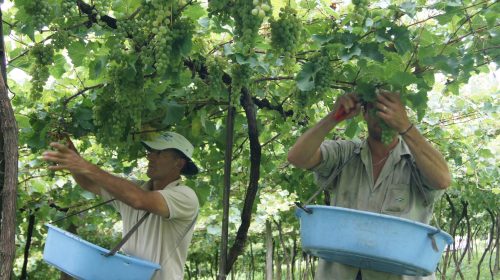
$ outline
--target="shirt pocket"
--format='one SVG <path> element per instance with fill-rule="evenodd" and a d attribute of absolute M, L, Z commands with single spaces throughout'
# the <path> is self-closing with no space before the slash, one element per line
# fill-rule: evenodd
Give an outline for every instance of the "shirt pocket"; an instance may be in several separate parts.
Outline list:
<path fill-rule="evenodd" d="M 410 186 L 406 184 L 394 184 L 387 189 L 386 193 L 382 207 L 382 213 L 392 215 L 398 216 L 407 212 L 408 212 L 410 204 Z"/>

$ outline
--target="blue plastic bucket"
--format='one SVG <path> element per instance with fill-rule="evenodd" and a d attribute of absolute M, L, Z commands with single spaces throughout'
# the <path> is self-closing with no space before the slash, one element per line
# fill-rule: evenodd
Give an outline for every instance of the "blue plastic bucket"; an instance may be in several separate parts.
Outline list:
<path fill-rule="evenodd" d="M 48 233 L 44 249 L 43 257 L 46 262 L 54 266 L 60 270 L 78 279 L 91 280 L 138 280 L 151 279 L 155 271 L 160 269 L 159 265 L 151 262 L 133 257 L 123 255 L 118 253 L 110 257 L 103 256 L 110 251 L 84 240 L 73 234 L 46 223 L 48 229 Z"/>
<path fill-rule="evenodd" d="M 401 275 L 426 276 L 435 272 L 443 251 L 447 244 L 452 244 L 452 237 L 447 233 L 425 224 L 397 217 L 369 212 L 331 206 L 311 206 L 305 207 L 313 212 L 310 214 L 299 208 L 296 209 L 296 214 L 300 221 L 300 232 L 302 247 L 305 252 L 323 259 L 365 269 L 381 271 Z"/>

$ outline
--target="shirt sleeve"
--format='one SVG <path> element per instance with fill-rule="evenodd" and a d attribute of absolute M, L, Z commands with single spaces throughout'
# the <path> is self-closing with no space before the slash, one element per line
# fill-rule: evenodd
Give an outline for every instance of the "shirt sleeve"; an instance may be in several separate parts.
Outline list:
<path fill-rule="evenodd" d="M 168 219 L 192 219 L 197 213 L 199 208 L 199 204 L 197 196 L 193 190 L 186 186 L 180 186 L 173 188 L 167 188 L 158 192 L 162 195 L 165 200 L 167 204 L 169 209 L 170 215 Z"/>
<path fill-rule="evenodd" d="M 410 163 L 414 165 L 415 174 L 417 177 L 414 183 L 415 184 L 420 188 L 420 187 L 424 193 L 424 194 L 429 201 L 430 204 L 432 204 L 437 200 L 444 194 L 445 190 L 438 189 L 431 185 L 425 176 L 422 175 L 415 162 L 413 156 Z M 421 186 L 419 187 L 418 184 L 421 184 Z"/>
<path fill-rule="evenodd" d="M 341 164 L 350 158 L 356 147 L 356 143 L 350 141 L 338 140 L 340 141 L 326 140 L 321 144 L 320 149 L 321 155 L 321 159 L 320 163 L 316 166 L 310 169 L 314 174 L 317 183 L 319 187 L 325 186 L 325 184 L 330 184 L 330 181 L 336 178 L 330 178 L 333 173 L 336 172 L 339 167 L 343 165 Z"/>
<path fill-rule="evenodd" d="M 101 198 L 105 201 L 112 199 L 114 199 L 114 196 L 113 196 L 107 191 L 103 188 L 100 188 L 100 192 Z M 116 210 L 120 211 L 120 204 L 121 202 L 115 199 L 115 200 L 110 203 Z"/>

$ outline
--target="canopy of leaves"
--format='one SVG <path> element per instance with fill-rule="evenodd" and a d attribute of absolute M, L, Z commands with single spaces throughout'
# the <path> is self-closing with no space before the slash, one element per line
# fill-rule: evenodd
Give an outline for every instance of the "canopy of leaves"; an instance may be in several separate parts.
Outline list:
<path fill-rule="evenodd" d="M 286 152 L 303 131 L 326 114 L 340 94 L 354 90 L 366 101 L 373 100 L 376 87 L 400 91 L 414 118 L 431 141 L 435 142 L 453 166 L 455 184 L 452 190 L 461 199 L 469 200 L 478 207 L 487 200 L 489 209 L 498 209 L 498 154 L 489 144 L 498 139 L 498 87 L 483 90 L 481 94 L 463 95 L 459 90 L 474 75 L 494 71 L 500 60 L 499 1 L 355 1 L 348 3 L 326 1 L 228 0 L 196 1 L 174 0 L 129 0 L 125 1 L 87 0 L 16 0 L 2 5 L 7 61 L 8 83 L 20 130 L 21 168 L 19 194 L 19 244 L 26 244 L 27 215 L 37 216 L 30 271 L 48 271 L 39 258 L 44 231 L 43 224 L 95 202 L 94 197 L 83 191 L 63 173 L 50 174 L 38 157 L 51 141 L 58 141 L 69 135 L 86 158 L 108 170 L 133 178 L 144 178 L 141 141 L 159 131 L 174 130 L 185 135 L 196 146 L 195 157 L 203 172 L 195 179 L 187 181 L 198 193 L 202 206 L 190 263 L 209 262 L 218 249 L 228 106 L 236 107 L 232 172 L 230 229 L 233 233 L 239 224 L 250 175 L 250 156 L 254 151 L 250 143 L 249 129 L 256 124 L 262 154 L 256 202 L 251 201 L 254 217 L 249 233 L 262 232 L 266 219 L 283 220 L 291 240 L 297 237 L 297 223 L 290 208 L 295 198 L 306 199 L 314 190 L 312 176 L 290 167 L 286 161 Z M 115 229 L 116 216 L 104 209 L 64 221 L 63 227 L 76 226 L 83 237 L 106 247 L 119 235 Z M 335 132 L 335 137 L 362 137 L 365 132 L 361 119 L 354 119 Z M 247 93 L 257 114 L 255 119 L 249 119 L 242 97 Z M 470 119 L 478 122 L 469 131 L 450 124 Z M 445 95 L 431 95 L 433 87 Z"/>

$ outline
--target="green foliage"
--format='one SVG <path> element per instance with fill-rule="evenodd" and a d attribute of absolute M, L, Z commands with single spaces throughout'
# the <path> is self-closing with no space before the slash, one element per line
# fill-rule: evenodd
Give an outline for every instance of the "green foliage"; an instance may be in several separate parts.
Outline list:
<path fill-rule="evenodd" d="M 232 174 L 230 232 L 233 237 L 241 220 L 239 216 L 247 193 L 251 149 L 248 138 L 248 121 L 240 102 L 241 91 L 246 89 L 254 101 L 262 153 L 258 196 L 249 235 L 255 254 L 263 264 L 264 251 L 261 237 L 266 219 L 281 223 L 286 237 L 283 244 L 291 248 L 296 241 L 298 225 L 293 213 L 292 201 L 307 199 L 315 190 L 312 174 L 292 168 L 286 164 L 286 153 L 301 133 L 328 113 L 337 97 L 345 92 L 356 91 L 365 101 L 373 101 L 377 87 L 400 92 L 417 126 L 445 154 L 453 173 L 453 199 L 467 200 L 476 216 L 485 217 L 484 208 L 498 209 L 498 136 L 498 85 L 464 93 L 464 85 L 479 74 L 495 71 L 499 61 L 498 15 L 500 7 L 496 1 L 381 2 L 355 1 L 349 4 L 315 1 L 212 0 L 206 5 L 194 1 L 160 0 L 96 1 L 42 0 L 15 0 L 13 7 L 2 11 L 6 44 L 8 80 L 20 132 L 19 236 L 18 261 L 22 259 L 27 226 L 27 215 L 35 213 L 37 221 L 30 262 L 30 278 L 52 275 L 56 272 L 42 263 L 41 252 L 45 230 L 42 223 L 64 216 L 63 207 L 73 211 L 96 201 L 69 180 L 67 174 L 47 172 L 46 166 L 37 158 L 50 142 L 69 134 L 86 158 L 108 170 L 130 176 L 143 176 L 140 139 L 158 131 L 175 130 L 189 138 L 196 147 L 195 156 L 203 172 L 196 179 L 188 181 L 200 198 L 202 210 L 190 256 L 190 265 L 214 259 L 219 245 L 225 144 L 228 105 L 236 107 Z M 64 222 L 63 227 L 78 226 L 81 237 L 108 247 L 119 232 L 113 228 L 117 217 L 107 208 L 103 214 L 96 212 Z M 332 137 L 361 138 L 367 132 L 359 117 L 336 129 Z M 202 276 L 208 277 L 211 270 L 207 267 Z M 487 218 L 480 218 L 477 223 L 487 224 Z"/>

